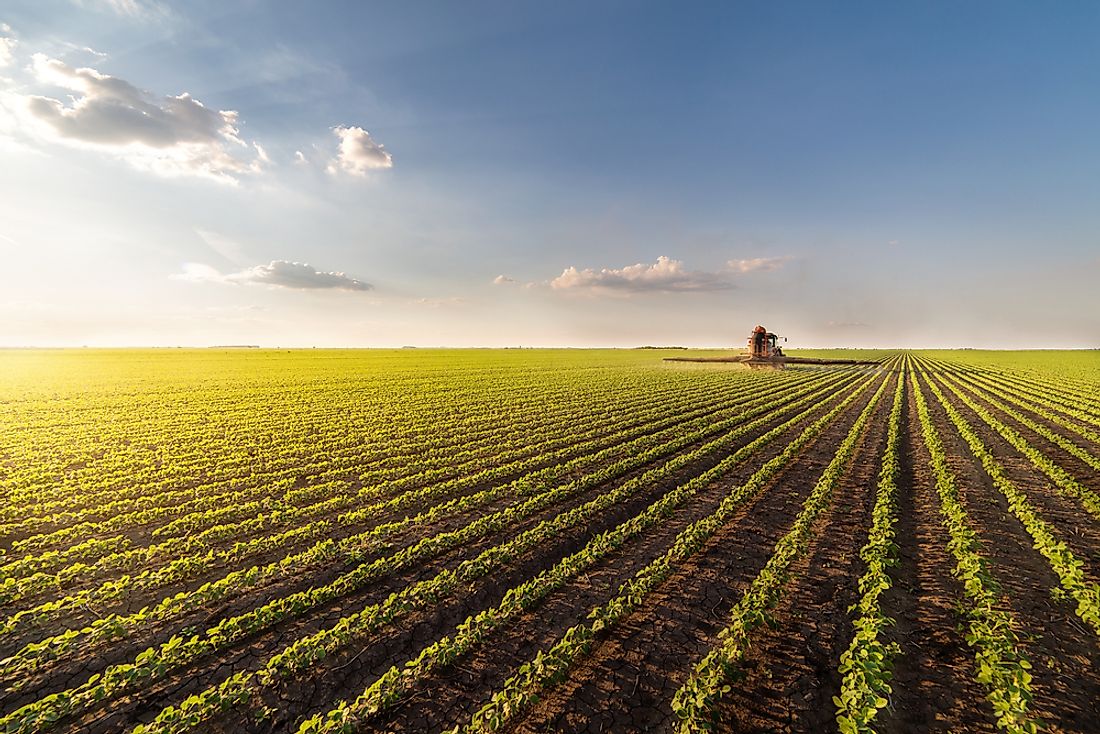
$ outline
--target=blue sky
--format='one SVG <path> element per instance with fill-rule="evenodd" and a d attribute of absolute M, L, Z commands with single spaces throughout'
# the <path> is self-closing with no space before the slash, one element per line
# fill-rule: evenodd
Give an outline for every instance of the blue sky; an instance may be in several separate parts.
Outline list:
<path fill-rule="evenodd" d="M 788 336 L 791 346 L 1030 346 L 1100 346 L 1100 148 L 1094 127 L 1100 115 L 1100 7 L 1093 3 L 456 3 L 170 3 L 147 0 L 7 2 L 0 19 L 0 345 L 255 343 L 286 346 L 739 344 L 757 322 Z"/>

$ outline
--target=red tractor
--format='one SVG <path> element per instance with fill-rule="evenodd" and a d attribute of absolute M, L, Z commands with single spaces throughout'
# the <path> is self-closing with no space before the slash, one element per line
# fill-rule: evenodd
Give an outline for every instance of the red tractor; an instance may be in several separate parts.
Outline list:
<path fill-rule="evenodd" d="M 748 339 L 749 360 L 766 359 L 771 359 L 785 356 L 778 344 L 779 337 L 773 333 L 767 332 L 763 326 L 757 325 Z"/>
<path fill-rule="evenodd" d="M 666 357 L 664 361 L 683 362 L 739 363 L 754 369 L 782 369 L 787 365 L 878 365 L 881 360 L 871 359 L 864 360 L 799 357 L 789 357 L 784 354 L 778 343 L 781 338 L 785 343 L 787 338 L 768 332 L 763 326 L 757 325 L 748 338 L 747 352 L 738 355 L 697 357 L 688 356 Z"/>

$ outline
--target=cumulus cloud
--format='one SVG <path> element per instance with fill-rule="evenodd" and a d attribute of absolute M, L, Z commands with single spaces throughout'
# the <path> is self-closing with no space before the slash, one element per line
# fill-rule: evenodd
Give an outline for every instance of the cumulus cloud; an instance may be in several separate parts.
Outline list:
<path fill-rule="evenodd" d="M 661 255 L 654 264 L 639 263 L 616 269 L 602 269 L 598 271 L 591 269 L 566 268 L 561 275 L 549 282 L 552 288 L 560 290 L 581 290 L 624 293 L 645 292 L 684 292 L 722 290 L 733 286 L 719 274 L 686 270 L 682 262 Z"/>
<path fill-rule="evenodd" d="M 494 285 L 504 285 L 516 283 L 517 281 L 514 279 L 502 274 L 497 276 L 493 280 Z"/>
<path fill-rule="evenodd" d="M 365 176 L 369 171 L 392 168 L 393 162 L 391 154 L 371 137 L 370 133 L 359 127 L 350 127 L 340 126 L 333 129 L 340 141 L 337 156 L 329 164 L 327 169 L 330 174 L 346 173 L 355 176 Z"/>
<path fill-rule="evenodd" d="M 790 256 L 781 256 L 779 257 L 757 258 L 733 260 L 727 262 L 728 267 L 735 272 L 744 273 L 759 271 L 765 272 L 779 270 L 788 262 L 793 258 Z"/>
<path fill-rule="evenodd" d="M 0 67 L 9 65 L 14 60 L 14 52 L 18 42 L 15 38 L 7 34 L 13 33 L 11 27 L 5 23 L 0 23 L 0 41 Z"/>
<path fill-rule="evenodd" d="M 120 78 L 109 76 L 91 68 L 75 68 L 43 54 L 34 54 L 32 68 L 37 80 L 75 92 L 67 102 L 48 96 L 28 95 L 22 97 L 25 109 L 46 137 L 56 141 L 109 152 L 139 168 L 165 175 L 196 175 L 234 182 L 240 174 L 259 171 L 270 161 L 259 144 L 245 142 L 239 135 L 237 112 L 212 110 L 187 93 L 158 98 Z"/>
<path fill-rule="evenodd" d="M 355 291 L 366 291 L 372 289 L 371 285 L 348 276 L 342 272 L 327 272 L 319 271 L 307 264 L 282 260 L 276 260 L 267 265 L 258 265 L 238 272 L 224 274 L 209 265 L 194 263 L 185 264 L 183 273 L 172 276 L 176 279 L 194 282 L 208 282 L 239 285 L 262 285 L 299 290 L 329 289 Z"/>

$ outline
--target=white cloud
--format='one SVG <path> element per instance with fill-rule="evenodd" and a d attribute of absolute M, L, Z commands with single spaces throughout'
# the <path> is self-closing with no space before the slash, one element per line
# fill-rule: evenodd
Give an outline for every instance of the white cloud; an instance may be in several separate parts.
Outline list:
<path fill-rule="evenodd" d="M 91 57 L 98 61 L 102 61 L 109 58 L 109 54 L 98 51 L 92 47 L 79 45 L 71 42 L 59 40 L 55 42 L 64 50 L 60 55 L 59 58 L 69 59 L 73 57 Z"/>
<path fill-rule="evenodd" d="M 340 141 L 337 157 L 329 163 L 327 169 L 330 174 L 336 174 L 342 171 L 355 176 L 365 176 L 369 171 L 392 168 L 393 162 L 391 154 L 381 145 L 374 141 L 370 134 L 362 128 L 340 126 L 333 129 Z"/>
<path fill-rule="evenodd" d="M 122 79 L 103 74 L 92 68 L 74 68 L 59 60 L 35 53 L 32 67 L 37 80 L 76 92 L 67 103 L 54 97 L 27 95 L 20 97 L 25 109 L 43 137 L 54 141 L 108 152 L 141 169 L 164 175 L 197 175 L 235 183 L 240 174 L 260 171 L 270 160 L 258 144 L 248 144 L 239 136 L 237 112 L 212 110 L 186 93 L 157 98 Z"/>
<path fill-rule="evenodd" d="M 497 276 L 493 280 L 494 285 L 502 285 L 513 284 L 517 282 L 516 280 L 512 278 L 502 274 Z"/>
<path fill-rule="evenodd" d="M 271 160 L 266 151 L 259 143 L 254 141 L 251 145 L 256 152 L 256 157 L 260 164 L 265 165 L 271 165 Z"/>
<path fill-rule="evenodd" d="M 889 245 L 895 246 L 900 244 L 900 240 L 894 239 L 887 241 L 888 246 Z"/>
<path fill-rule="evenodd" d="M 333 289 L 337 290 L 364 291 L 372 289 L 371 285 L 348 276 L 342 272 L 325 272 L 317 270 L 308 264 L 281 260 L 276 260 L 267 265 L 259 265 L 234 273 L 223 274 L 213 267 L 198 263 L 185 263 L 183 273 L 171 276 L 175 279 L 196 282 L 207 282 L 229 284 L 263 285 L 300 290 Z"/>
<path fill-rule="evenodd" d="M 732 287 L 730 283 L 718 274 L 686 270 L 682 262 L 661 255 L 654 264 L 636 264 L 617 269 L 602 269 L 598 271 L 590 269 L 579 270 L 575 267 L 568 267 L 556 278 L 550 282 L 552 288 L 562 290 L 580 290 L 627 293 L 638 292 L 678 292 L 719 290 Z"/>
<path fill-rule="evenodd" d="M 14 37 L 6 36 L 0 36 L 0 67 L 9 65 L 14 60 L 14 51 L 19 42 Z M 12 33 L 11 27 L 6 24 L 0 24 L 0 33 Z"/>
<path fill-rule="evenodd" d="M 727 263 L 728 267 L 736 272 L 742 273 L 746 273 L 758 271 L 773 271 L 781 269 L 788 262 L 793 258 L 790 256 L 782 256 L 778 257 L 759 258 L 732 260 Z"/>

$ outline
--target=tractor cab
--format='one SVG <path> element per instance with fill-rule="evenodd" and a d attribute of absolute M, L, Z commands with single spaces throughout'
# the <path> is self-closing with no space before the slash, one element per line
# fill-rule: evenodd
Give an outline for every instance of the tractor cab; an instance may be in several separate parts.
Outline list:
<path fill-rule="evenodd" d="M 779 337 L 773 333 L 767 332 L 764 327 L 758 325 L 753 331 L 748 340 L 748 348 L 750 359 L 768 359 L 784 356 L 782 350 L 778 344 Z"/>

